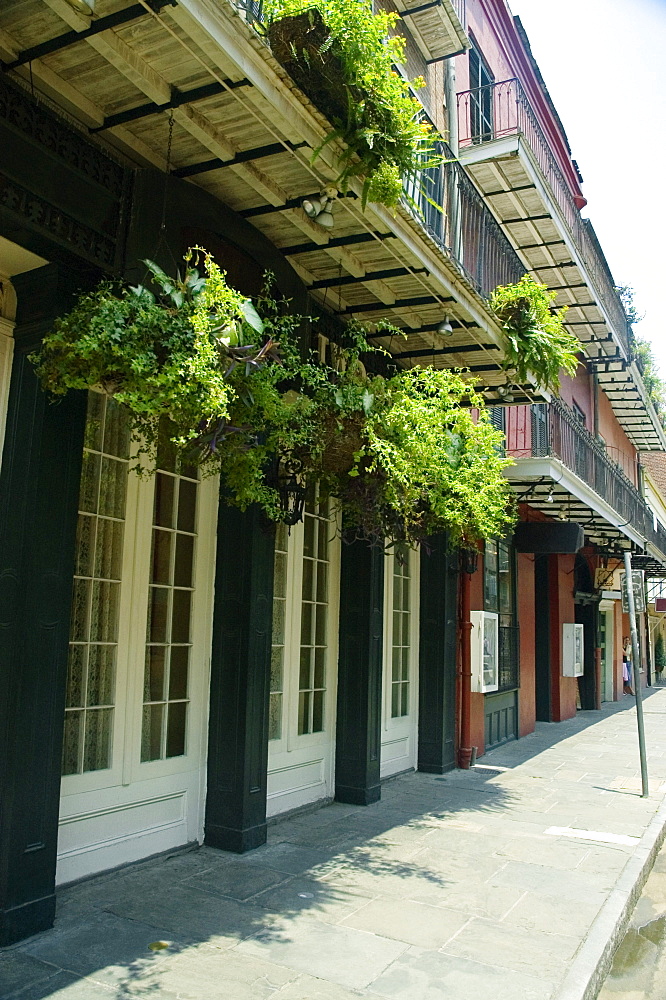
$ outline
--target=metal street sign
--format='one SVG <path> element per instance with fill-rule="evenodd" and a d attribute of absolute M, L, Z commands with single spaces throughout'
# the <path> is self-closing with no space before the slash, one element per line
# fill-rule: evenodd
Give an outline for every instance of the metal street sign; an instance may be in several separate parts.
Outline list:
<path fill-rule="evenodd" d="M 645 612 L 645 595 L 644 572 L 640 570 L 632 570 L 633 592 L 634 596 L 635 612 L 640 613 Z M 626 578 L 626 573 L 620 573 L 622 601 L 622 611 L 629 613 Z"/>

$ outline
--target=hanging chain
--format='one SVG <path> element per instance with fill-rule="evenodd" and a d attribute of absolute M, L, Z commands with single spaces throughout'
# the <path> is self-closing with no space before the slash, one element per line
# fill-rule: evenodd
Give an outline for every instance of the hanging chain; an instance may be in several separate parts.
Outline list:
<path fill-rule="evenodd" d="M 166 229 L 166 218 L 167 204 L 168 186 L 171 168 L 171 157 L 174 121 L 173 111 L 171 111 L 169 119 L 169 129 L 166 160 L 166 175 L 164 185 L 164 190 L 161 223 L 160 230 L 163 234 Z"/>

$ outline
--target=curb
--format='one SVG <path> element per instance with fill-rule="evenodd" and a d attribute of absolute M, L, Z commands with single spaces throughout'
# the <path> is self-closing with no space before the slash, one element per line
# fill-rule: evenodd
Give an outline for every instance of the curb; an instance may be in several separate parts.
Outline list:
<path fill-rule="evenodd" d="M 628 927 L 631 915 L 654 864 L 656 857 L 666 838 L 666 799 L 664 799 L 597 915 L 562 984 L 554 994 L 551 1000 L 594 1000 L 598 993 L 611 967 L 614 953 Z"/>

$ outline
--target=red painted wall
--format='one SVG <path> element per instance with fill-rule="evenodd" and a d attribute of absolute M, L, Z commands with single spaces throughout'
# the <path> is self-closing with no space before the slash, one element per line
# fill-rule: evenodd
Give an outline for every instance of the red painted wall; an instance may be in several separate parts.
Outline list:
<path fill-rule="evenodd" d="M 523 737 L 535 729 L 535 623 L 534 556 L 526 554 L 517 554 L 517 608 L 520 631 L 520 680 L 519 703 L 519 736 Z"/>
<path fill-rule="evenodd" d="M 549 582 L 551 617 L 551 689 L 553 721 L 560 721 L 574 716 L 576 712 L 576 699 L 578 687 L 576 678 L 562 677 L 562 624 L 573 623 L 575 618 L 573 593 L 574 579 L 573 575 L 575 555 L 555 555 L 550 557 Z"/>

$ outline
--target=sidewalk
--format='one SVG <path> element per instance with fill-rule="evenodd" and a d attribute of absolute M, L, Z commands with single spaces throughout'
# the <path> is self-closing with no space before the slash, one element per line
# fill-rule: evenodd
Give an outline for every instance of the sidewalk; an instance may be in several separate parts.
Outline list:
<path fill-rule="evenodd" d="M 666 689 L 654 689 L 644 701 L 652 796 L 641 800 L 633 698 L 557 725 L 539 724 L 536 734 L 487 754 L 475 769 L 441 776 L 409 774 L 384 784 L 381 802 L 365 808 L 336 804 L 270 827 L 268 845 L 242 857 L 205 848 L 161 858 L 62 890 L 56 927 L 0 954 L 0 997 L 25 1000 L 129 1000 L 350 1000 L 361 997 L 397 1000 L 578 1000 L 593 997 L 662 839 L 666 816 Z M 594 831 L 597 838 L 581 838 L 580 831 Z"/>

